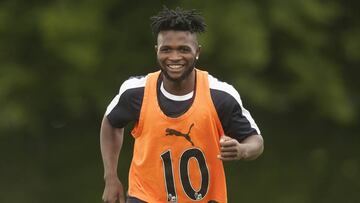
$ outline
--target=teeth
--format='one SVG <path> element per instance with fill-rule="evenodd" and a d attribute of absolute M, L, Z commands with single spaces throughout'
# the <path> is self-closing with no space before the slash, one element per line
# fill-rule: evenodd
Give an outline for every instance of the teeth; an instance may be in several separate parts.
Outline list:
<path fill-rule="evenodd" d="M 168 67 L 170 67 L 172 69 L 178 69 L 182 67 L 182 65 L 168 65 Z"/>

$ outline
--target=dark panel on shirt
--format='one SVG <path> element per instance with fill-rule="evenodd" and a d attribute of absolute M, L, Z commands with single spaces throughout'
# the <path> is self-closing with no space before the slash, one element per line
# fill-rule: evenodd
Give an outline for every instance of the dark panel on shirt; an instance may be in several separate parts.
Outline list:
<path fill-rule="evenodd" d="M 247 119 L 242 113 L 242 110 L 238 102 L 231 95 L 226 92 L 219 90 L 215 90 L 211 89 L 211 96 L 223 128 L 226 135 L 234 138 L 240 141 L 248 136 L 253 134 L 257 134 L 256 130 L 251 127 L 250 123 Z"/>
<path fill-rule="evenodd" d="M 107 116 L 108 119 L 110 123 L 113 127 L 121 128 L 125 127 L 128 123 L 139 120 L 138 119 L 140 114 L 140 107 L 141 107 L 144 94 L 144 87 L 140 87 L 138 88 L 134 88 L 126 90 L 120 97 L 118 102 L 116 106 L 114 108 Z"/>
<path fill-rule="evenodd" d="M 252 134 L 257 134 L 256 130 L 251 127 L 250 123 L 242 113 L 242 109 L 238 102 L 229 93 L 219 90 L 210 89 L 211 97 L 223 128 L 226 135 L 230 136 L 240 141 Z M 138 121 L 140 113 L 144 92 L 144 87 L 127 89 L 120 97 L 118 104 L 114 108 L 107 116 L 112 126 L 120 128 L 124 127 L 131 122 Z M 159 88 L 159 82 L 158 84 L 158 99 L 161 105 L 160 106 L 165 115 L 172 117 L 176 117 L 186 112 L 192 103 L 192 99 L 185 101 L 174 101 L 167 98 L 162 94 Z"/>

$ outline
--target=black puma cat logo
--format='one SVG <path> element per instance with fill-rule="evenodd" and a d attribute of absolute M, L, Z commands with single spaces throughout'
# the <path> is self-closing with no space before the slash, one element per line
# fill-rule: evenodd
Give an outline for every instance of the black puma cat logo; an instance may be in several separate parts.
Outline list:
<path fill-rule="evenodd" d="M 194 144 L 191 139 L 190 134 L 190 132 L 193 126 L 194 126 L 194 122 L 190 127 L 188 133 L 185 134 L 173 129 L 167 128 L 166 131 L 166 136 L 171 136 L 173 135 L 178 136 L 182 136 L 192 144 L 193 147 L 194 145 Z"/>

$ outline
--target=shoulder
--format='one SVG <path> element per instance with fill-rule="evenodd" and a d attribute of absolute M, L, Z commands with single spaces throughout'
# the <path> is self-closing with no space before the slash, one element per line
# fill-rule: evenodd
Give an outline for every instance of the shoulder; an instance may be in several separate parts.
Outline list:
<path fill-rule="evenodd" d="M 140 88 L 140 89 L 145 87 L 146 82 L 147 78 L 147 76 L 133 76 L 123 82 L 119 90 L 119 97 L 129 90 L 132 90 Z"/>
<path fill-rule="evenodd" d="M 217 100 L 219 99 L 223 100 L 225 99 L 229 101 L 235 101 L 240 105 L 242 105 L 240 95 L 236 89 L 231 85 L 216 78 L 209 74 L 208 76 L 209 86 L 213 100 Z"/>
<path fill-rule="evenodd" d="M 226 133 L 235 137 L 239 138 L 240 141 L 243 137 L 252 134 L 256 130 L 257 134 L 260 134 L 260 130 L 248 110 L 244 108 L 240 95 L 236 89 L 231 85 L 225 82 L 223 82 L 210 75 L 208 76 L 211 96 L 212 99 L 220 120 Z"/>
<path fill-rule="evenodd" d="M 124 81 L 120 87 L 118 94 L 116 95 L 108 106 L 106 111 L 106 115 L 110 114 L 115 108 L 120 106 L 128 108 L 136 107 L 142 100 L 144 94 L 144 90 L 147 76 L 133 76 L 128 79 Z"/>

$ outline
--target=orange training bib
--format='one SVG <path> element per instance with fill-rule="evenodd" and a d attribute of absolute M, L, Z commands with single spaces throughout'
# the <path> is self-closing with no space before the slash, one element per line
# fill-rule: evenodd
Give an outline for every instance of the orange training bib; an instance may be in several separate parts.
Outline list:
<path fill-rule="evenodd" d="M 219 144 L 220 136 L 224 133 L 211 98 L 207 72 L 196 69 L 196 86 L 195 97 L 191 107 L 181 116 L 174 118 L 169 117 L 164 114 L 159 106 L 157 98 L 157 80 L 160 75 L 160 71 L 148 75 L 145 87 L 143 101 L 139 120 L 132 132 L 135 139 L 133 157 L 129 174 L 129 187 L 128 194 L 150 203 L 165 202 L 216 202 L 223 203 L 227 202 L 225 176 L 222 161 L 216 157 L 220 153 Z"/>

